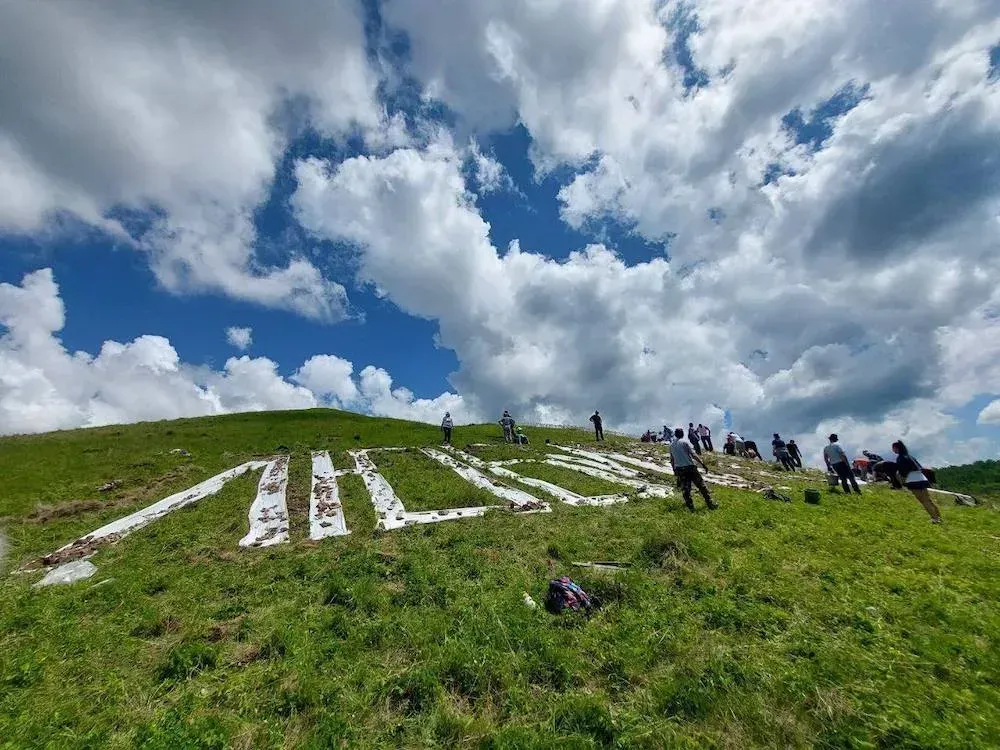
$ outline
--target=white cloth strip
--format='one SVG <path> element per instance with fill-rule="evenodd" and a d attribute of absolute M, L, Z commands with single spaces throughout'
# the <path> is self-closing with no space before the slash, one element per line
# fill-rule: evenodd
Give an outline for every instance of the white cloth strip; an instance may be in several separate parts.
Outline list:
<path fill-rule="evenodd" d="M 527 485 L 541 489 L 548 492 L 566 504 L 577 506 L 603 506 L 626 502 L 628 497 L 621 495 L 610 495 L 591 497 L 583 496 L 554 484 L 533 477 L 523 476 L 503 467 L 497 466 L 491 466 L 489 470 L 494 474 L 519 481 Z"/>
<path fill-rule="evenodd" d="M 611 482 L 628 486 L 637 489 L 641 495 L 653 497 L 669 497 L 674 494 L 669 487 L 621 476 L 612 472 L 572 463 L 550 459 L 545 461 L 544 463 L 563 468 L 569 469 Z"/>
<path fill-rule="evenodd" d="M 591 467 L 600 470 L 606 470 L 610 469 L 615 473 L 622 476 L 633 478 L 639 477 L 640 473 L 635 470 L 609 462 L 601 462 L 580 456 L 557 454 L 547 454 L 547 458 Z"/>
<path fill-rule="evenodd" d="M 264 461 L 251 461 L 220 473 L 190 488 L 183 490 L 129 515 L 111 522 L 63 547 L 45 558 L 47 563 L 51 558 L 56 564 L 91 556 L 96 550 L 96 546 L 102 542 L 116 541 L 161 518 L 174 510 L 191 504 L 216 493 L 229 481 L 244 474 L 262 468 L 268 464 Z"/>
<path fill-rule="evenodd" d="M 310 539 L 316 540 L 350 534 L 346 524 L 336 478 L 351 472 L 335 471 L 329 453 L 326 451 L 312 452 L 312 477 L 310 501 Z"/>
<path fill-rule="evenodd" d="M 266 467 L 259 482 L 257 494 L 248 512 L 249 532 L 239 542 L 240 547 L 264 547 L 289 542 L 289 523 L 286 499 L 289 457 L 281 456 L 271 461 Z"/>
<path fill-rule="evenodd" d="M 370 496 L 378 518 L 376 527 L 383 530 L 390 530 L 405 526 L 405 507 L 385 478 L 378 471 L 367 454 L 367 450 L 350 451 L 358 471 L 361 475 Z"/>
<path fill-rule="evenodd" d="M 546 505 L 530 494 L 515 488 L 499 485 L 476 469 L 462 464 L 451 457 L 439 451 L 428 448 L 421 451 L 425 454 L 440 463 L 450 468 L 461 477 L 478 488 L 483 489 L 513 505 L 515 509 L 536 510 L 551 510 Z"/>

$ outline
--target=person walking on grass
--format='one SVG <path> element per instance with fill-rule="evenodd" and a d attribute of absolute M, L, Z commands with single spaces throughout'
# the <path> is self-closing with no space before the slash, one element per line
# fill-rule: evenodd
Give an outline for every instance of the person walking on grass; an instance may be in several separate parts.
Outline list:
<path fill-rule="evenodd" d="M 924 472 L 923 468 L 917 460 L 909 454 L 908 449 L 902 441 L 895 441 L 891 447 L 896 456 L 896 468 L 904 486 L 911 491 L 931 517 L 931 522 L 935 524 L 942 523 L 941 513 L 928 492 L 931 484 Z"/>
<path fill-rule="evenodd" d="M 452 432 L 453 428 L 453 421 L 450 412 L 446 412 L 442 421 L 441 426 L 444 438 L 444 443 L 447 445 L 451 445 Z"/>
<path fill-rule="evenodd" d="M 603 441 L 604 437 L 602 421 L 599 411 L 595 410 L 594 414 L 588 419 L 593 423 L 596 441 Z"/>
<path fill-rule="evenodd" d="M 794 439 L 790 439 L 787 444 L 788 453 L 794 465 L 798 468 L 803 468 L 801 452 Z"/>
<path fill-rule="evenodd" d="M 690 440 L 684 440 L 684 432 L 682 428 L 676 428 L 674 434 L 675 438 L 670 445 L 670 462 L 678 483 L 681 488 L 685 504 L 688 510 L 694 512 L 694 506 L 691 494 L 692 484 L 698 488 L 709 510 L 714 510 L 719 507 L 712 499 L 698 468 L 696 462 L 708 473 L 708 468 L 695 451 Z"/>
<path fill-rule="evenodd" d="M 714 452 L 714 449 L 711 438 L 711 431 L 708 426 L 699 424 L 698 429 L 699 435 L 705 451 L 710 452 Z"/>
<path fill-rule="evenodd" d="M 505 410 L 502 417 L 499 422 L 503 430 L 504 440 L 507 444 L 513 442 L 513 439 L 515 423 L 514 419 L 510 416 L 509 412 Z"/>
<path fill-rule="evenodd" d="M 823 454 L 828 471 L 837 475 L 840 480 L 845 494 L 850 494 L 852 488 L 859 496 L 861 493 L 844 449 L 838 444 L 838 434 L 830 434 L 829 439 L 829 444 L 824 447 Z"/>
<path fill-rule="evenodd" d="M 689 443 L 693 446 L 694 451 L 700 456 L 702 452 L 700 442 L 700 436 L 693 423 L 689 423 L 687 434 Z"/>

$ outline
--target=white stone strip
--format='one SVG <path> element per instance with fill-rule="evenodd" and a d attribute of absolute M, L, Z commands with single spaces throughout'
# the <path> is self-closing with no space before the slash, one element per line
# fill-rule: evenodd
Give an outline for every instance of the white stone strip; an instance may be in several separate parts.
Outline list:
<path fill-rule="evenodd" d="M 617 465 L 610 463 L 601 462 L 573 455 L 555 454 L 547 454 L 547 458 L 581 465 L 601 470 L 611 470 L 616 474 L 632 478 L 636 478 L 641 475 L 638 471 L 622 466 Z"/>
<path fill-rule="evenodd" d="M 509 503 L 513 510 L 544 512 L 550 512 L 551 508 L 530 494 L 518 489 L 505 486 L 495 482 L 476 469 L 462 464 L 451 457 L 437 450 L 427 448 L 421 450 L 425 455 L 450 468 L 461 477 L 478 488 L 485 490 Z"/>
<path fill-rule="evenodd" d="M 548 459 L 543 463 L 563 468 L 569 469 L 611 482 L 626 485 L 639 490 L 639 494 L 651 497 L 671 497 L 674 493 L 669 487 L 623 476 L 604 470 L 557 460 Z"/>
<path fill-rule="evenodd" d="M 500 466 L 490 466 L 489 470 L 496 475 L 516 480 L 530 486 L 542 489 L 567 504 L 575 506 L 603 506 L 626 502 L 628 498 L 624 495 L 610 495 L 587 497 L 578 494 L 554 484 L 536 478 L 520 475 L 513 471 Z"/>
<path fill-rule="evenodd" d="M 264 547 L 289 542 L 289 522 L 286 501 L 289 456 L 281 456 L 271 461 L 264 470 L 259 483 L 257 495 L 250 507 L 248 514 L 250 528 L 248 534 L 239 541 L 240 547 Z"/>
<path fill-rule="evenodd" d="M 310 501 L 310 539 L 319 540 L 330 537 L 349 535 L 337 484 L 337 477 L 353 472 L 335 471 L 329 453 L 326 451 L 312 452 L 312 477 Z"/>
<path fill-rule="evenodd" d="M 216 475 L 194 486 L 170 496 L 136 512 L 107 524 L 63 547 L 42 559 L 46 565 L 58 564 L 91 556 L 100 544 L 114 542 L 159 519 L 176 509 L 189 505 L 203 498 L 217 493 L 227 482 L 248 472 L 260 469 L 268 464 L 264 461 L 250 461 Z"/>
<path fill-rule="evenodd" d="M 978 500 L 973 496 L 967 494 L 932 488 L 928 490 L 929 492 L 945 496 L 949 496 L 955 498 L 956 504 L 964 505 L 970 507 L 978 506 Z"/>

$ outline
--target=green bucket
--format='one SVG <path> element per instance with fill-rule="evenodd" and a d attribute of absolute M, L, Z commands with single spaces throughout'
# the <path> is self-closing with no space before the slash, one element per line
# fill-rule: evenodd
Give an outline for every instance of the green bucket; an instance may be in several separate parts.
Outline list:
<path fill-rule="evenodd" d="M 819 504 L 821 496 L 819 490 L 813 489 L 804 489 L 804 499 L 806 503 L 811 504 Z"/>

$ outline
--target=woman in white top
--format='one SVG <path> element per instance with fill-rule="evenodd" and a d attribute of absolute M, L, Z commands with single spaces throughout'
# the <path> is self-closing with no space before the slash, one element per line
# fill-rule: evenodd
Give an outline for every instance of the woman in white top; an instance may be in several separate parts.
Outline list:
<path fill-rule="evenodd" d="M 929 491 L 931 484 L 923 472 L 923 468 L 916 459 L 910 455 L 903 441 L 897 441 L 892 444 L 892 450 L 897 455 L 896 464 L 900 478 L 906 488 L 911 491 L 931 517 L 931 522 L 935 524 L 942 524 L 942 519 L 938 508 L 930 496 Z"/>

